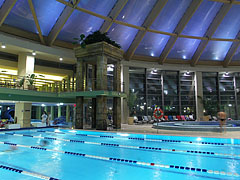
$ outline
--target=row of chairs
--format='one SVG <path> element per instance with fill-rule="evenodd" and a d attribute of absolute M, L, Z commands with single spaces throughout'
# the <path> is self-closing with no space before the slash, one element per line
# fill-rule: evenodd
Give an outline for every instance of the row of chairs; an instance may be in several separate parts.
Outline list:
<path fill-rule="evenodd" d="M 149 123 L 150 124 L 159 122 L 163 122 L 178 121 L 193 121 L 195 120 L 193 115 L 183 115 L 171 116 L 173 115 L 166 116 L 166 115 L 161 118 L 162 119 L 157 119 L 153 116 L 134 116 L 134 123 L 139 124 Z"/>

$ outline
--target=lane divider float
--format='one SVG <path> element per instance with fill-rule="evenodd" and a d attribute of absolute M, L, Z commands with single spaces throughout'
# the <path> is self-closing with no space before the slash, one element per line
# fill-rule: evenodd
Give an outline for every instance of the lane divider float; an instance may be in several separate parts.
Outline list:
<path fill-rule="evenodd" d="M 0 164 L 0 169 L 2 169 L 18 173 L 23 174 L 34 177 L 41 179 L 48 180 L 60 180 L 56 178 L 55 178 L 42 175 L 40 175 L 40 174 L 27 171 L 19 169 L 20 168 L 15 168 L 8 166 Z"/>
<path fill-rule="evenodd" d="M 61 141 L 76 143 L 79 143 L 88 144 L 105 146 L 112 147 L 127 148 L 143 150 L 160 151 L 167 152 L 186 153 L 196 154 L 207 155 L 223 156 L 240 157 L 240 154 L 233 154 L 221 153 L 205 151 L 188 150 L 172 149 L 157 147 L 139 146 L 132 146 L 117 144 L 109 143 L 105 143 L 91 142 L 80 140 L 67 139 L 57 138 L 48 137 L 38 136 L 31 136 L 23 134 L 5 133 L 6 135 L 10 135 L 24 137 L 30 137 L 39 139 L 43 139 Z M 11 145 L 11 143 L 7 143 L 10 145 Z"/>
<path fill-rule="evenodd" d="M 45 151 L 56 152 L 71 155 L 77 156 L 90 158 L 93 159 L 109 161 L 120 163 L 134 164 L 142 166 L 154 167 L 165 168 L 169 169 L 169 168 L 173 169 L 177 169 L 185 171 L 197 172 L 202 173 L 216 174 L 226 176 L 231 176 L 240 177 L 240 176 L 238 173 L 228 172 L 216 170 L 209 170 L 204 168 L 190 167 L 186 166 L 172 165 L 160 164 L 152 162 L 144 162 L 133 160 L 121 158 L 109 157 L 97 156 L 93 155 L 89 155 L 84 153 L 64 151 L 54 149 L 50 149 L 44 148 L 43 149 L 33 148 L 31 147 L 38 147 L 36 146 L 30 146 L 17 144 L 11 143 L 12 144 L 15 146 L 33 149 L 36 150 L 43 150 Z M 0 144 L 9 144 L 9 142 L 4 142 L 0 141 Z M 50 177 L 46 177 L 49 179 L 50 179 Z M 54 180 L 56 179 L 52 179 L 50 180 Z"/>
<path fill-rule="evenodd" d="M 123 139 L 137 140 L 146 141 L 159 142 L 176 143 L 184 143 L 197 144 L 208 145 L 225 146 L 239 146 L 240 148 L 240 144 L 221 143 L 207 142 L 195 141 L 191 141 L 175 140 L 157 139 L 144 138 L 128 137 L 120 137 L 104 135 L 98 135 L 82 134 L 67 132 L 69 133 L 61 132 L 37 130 L 29 130 L 32 131 L 38 132 L 51 133 L 63 134 L 72 135 L 83 136 L 88 137 L 105 138 Z"/>

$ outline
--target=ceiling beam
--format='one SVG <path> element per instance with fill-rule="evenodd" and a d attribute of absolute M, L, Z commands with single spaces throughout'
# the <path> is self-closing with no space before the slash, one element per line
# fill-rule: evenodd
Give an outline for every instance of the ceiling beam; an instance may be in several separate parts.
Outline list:
<path fill-rule="evenodd" d="M 213 20 L 205 34 L 205 35 L 203 36 L 208 38 L 208 40 L 202 40 L 199 45 L 193 56 L 191 61 L 190 62 L 191 66 L 195 66 L 198 62 L 199 59 L 207 45 L 209 41 L 209 38 L 211 38 L 224 18 L 225 16 L 231 8 L 232 7 L 232 3 L 228 4 L 223 4 L 219 11 Z M 231 1 L 232 2 L 235 0 Z"/>
<path fill-rule="evenodd" d="M 72 5 L 72 6 L 69 5 L 65 7 L 55 24 L 51 30 L 48 36 L 48 45 L 51 46 L 54 42 L 61 30 L 67 21 L 69 17 L 70 17 L 74 10 L 77 6 L 80 1 L 81 0 L 77 0 L 75 1 L 71 1 L 71 3 L 68 3 Z"/>
<path fill-rule="evenodd" d="M 223 67 L 228 67 L 228 66 L 231 62 L 234 55 L 238 48 L 240 44 L 240 41 L 236 41 L 234 42 L 233 42 L 223 62 Z M 239 31 L 236 37 L 236 39 L 240 40 L 240 31 Z"/>
<path fill-rule="evenodd" d="M 133 41 L 125 54 L 126 55 L 124 55 L 127 60 L 130 60 L 134 53 L 136 49 L 142 40 L 145 35 L 147 31 L 158 16 L 168 1 L 169 0 L 163 0 L 161 1 L 157 1 L 151 11 L 148 15 L 144 22 L 142 26 L 142 27 L 146 28 L 142 31 L 143 30 L 139 30 Z"/>
<path fill-rule="evenodd" d="M 176 33 L 177 35 L 176 37 L 172 36 L 171 36 L 162 52 L 159 58 L 159 64 L 163 64 L 166 60 L 167 57 L 171 50 L 178 38 L 181 33 L 184 29 L 187 24 L 193 15 L 201 4 L 203 0 L 193 0 L 189 6 L 185 13 L 179 22 L 177 26 L 174 31 L 175 35 Z"/>
<path fill-rule="evenodd" d="M 38 35 L 42 44 L 45 44 L 44 37 L 43 39 L 42 31 L 41 31 L 39 23 L 37 17 L 34 7 L 32 0 L 28 0 L 28 3 L 32 13 L 34 20 L 36 26 L 38 31 Z"/>
<path fill-rule="evenodd" d="M 14 6 L 17 1 L 18 0 L 5 0 L 5 1 L 2 5 L 1 9 L 0 10 L 0 26 L 1 26 L 10 12 L 11 10 Z"/>
<path fill-rule="evenodd" d="M 111 21 L 107 21 L 105 20 L 100 29 L 101 32 L 103 33 L 107 32 L 113 23 L 113 22 L 117 17 L 120 13 L 123 8 L 124 8 L 128 1 L 129 0 L 118 0 L 115 5 L 111 11 L 108 16 L 109 17 L 113 20 Z"/>

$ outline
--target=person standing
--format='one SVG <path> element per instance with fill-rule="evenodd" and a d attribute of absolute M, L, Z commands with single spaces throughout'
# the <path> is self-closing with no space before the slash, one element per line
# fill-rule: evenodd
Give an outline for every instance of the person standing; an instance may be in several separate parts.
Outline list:
<path fill-rule="evenodd" d="M 217 116 L 219 121 L 221 122 L 219 122 L 220 124 L 220 130 L 222 133 L 224 129 L 224 133 L 226 130 L 226 113 L 224 112 L 218 112 Z"/>
<path fill-rule="evenodd" d="M 41 117 L 42 119 L 42 123 L 45 123 L 46 125 L 47 119 L 48 117 L 46 112 L 44 110 L 43 113 Z"/>
<path fill-rule="evenodd" d="M 51 118 L 51 114 L 52 113 L 48 112 L 47 122 L 47 126 L 50 126 Z"/>

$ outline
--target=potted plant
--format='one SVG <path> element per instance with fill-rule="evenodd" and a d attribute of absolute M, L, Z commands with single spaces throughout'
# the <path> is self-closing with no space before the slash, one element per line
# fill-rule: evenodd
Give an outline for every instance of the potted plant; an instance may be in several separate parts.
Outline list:
<path fill-rule="evenodd" d="M 21 88 L 22 87 L 24 87 L 25 77 L 21 77 L 23 78 L 21 80 L 17 82 L 17 86 Z"/>
<path fill-rule="evenodd" d="M 137 98 L 137 93 L 135 93 L 131 91 L 129 91 L 128 99 L 129 113 L 128 124 L 131 125 L 132 125 L 134 120 L 134 116 L 136 115 L 136 111 L 134 107 L 135 107 L 135 105 Z"/>
<path fill-rule="evenodd" d="M 29 74 L 26 78 L 26 79 L 28 82 L 28 89 L 30 90 L 34 90 L 35 88 L 33 84 L 34 84 L 36 76 L 35 74 Z"/>
<path fill-rule="evenodd" d="M 74 38 L 74 40 L 73 44 L 80 44 L 81 48 L 85 48 L 87 46 L 85 45 L 93 44 L 99 42 L 103 42 L 103 41 L 108 43 L 109 44 L 110 44 L 120 49 L 122 47 L 119 44 L 112 40 L 108 37 L 107 33 L 101 33 L 100 31 L 96 31 L 91 34 L 89 34 L 86 38 L 84 34 L 81 34 L 79 38 Z"/>

